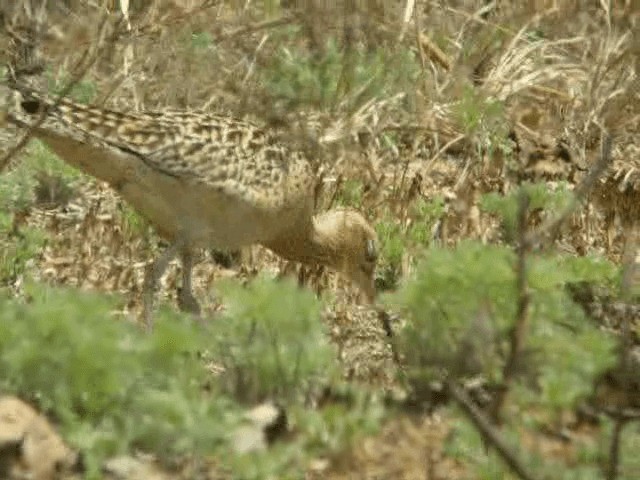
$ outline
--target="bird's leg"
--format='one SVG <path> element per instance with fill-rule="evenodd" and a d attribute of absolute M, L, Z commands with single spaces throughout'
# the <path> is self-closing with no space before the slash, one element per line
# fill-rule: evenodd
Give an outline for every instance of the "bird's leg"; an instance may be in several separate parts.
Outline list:
<path fill-rule="evenodd" d="M 185 247 L 181 252 L 182 270 L 182 285 L 178 289 L 178 306 L 182 311 L 190 313 L 194 315 L 199 316 L 201 312 L 200 305 L 193 294 L 192 287 L 193 252 Z"/>
<path fill-rule="evenodd" d="M 177 241 L 172 244 L 157 258 L 150 264 L 146 267 L 143 289 L 143 320 L 146 328 L 149 332 L 153 326 L 153 304 L 155 292 L 159 281 L 169 264 L 176 256 L 182 248 L 182 242 Z"/>

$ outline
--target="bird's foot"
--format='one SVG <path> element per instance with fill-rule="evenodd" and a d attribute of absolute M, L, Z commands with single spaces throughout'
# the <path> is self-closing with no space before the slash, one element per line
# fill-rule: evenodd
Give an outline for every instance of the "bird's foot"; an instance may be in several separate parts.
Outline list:
<path fill-rule="evenodd" d="M 193 294 L 190 290 L 182 288 L 178 288 L 177 302 L 179 307 L 181 311 L 189 313 L 197 317 L 201 317 L 201 308 L 198 302 Z"/>

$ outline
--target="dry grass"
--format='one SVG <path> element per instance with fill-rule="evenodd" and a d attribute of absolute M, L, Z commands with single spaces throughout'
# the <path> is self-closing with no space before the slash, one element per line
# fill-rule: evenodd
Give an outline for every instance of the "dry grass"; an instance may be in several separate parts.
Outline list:
<path fill-rule="evenodd" d="M 412 203 L 440 195 L 447 199 L 439 240 L 452 246 L 464 238 L 501 241 L 495 220 L 479 211 L 479 196 L 491 191 L 508 192 L 524 179 L 547 181 L 552 188 L 561 179 L 576 185 L 597 157 L 601 131 L 606 130 L 614 137 L 613 163 L 585 205 L 574 213 L 556 241 L 556 247 L 579 254 L 598 252 L 620 262 L 627 234 L 637 227 L 640 185 L 640 82 L 638 72 L 640 45 L 640 8 L 633 2 L 611 2 L 611 11 L 603 10 L 604 2 L 545 1 L 525 2 L 497 2 L 489 9 L 482 1 L 430 2 L 417 0 L 412 10 L 405 10 L 412 2 L 281 2 L 302 6 L 301 10 L 248 8 L 244 2 L 157 1 L 152 8 L 133 1 L 129 14 L 132 30 L 124 29 L 112 48 L 102 54 L 84 78 L 96 85 L 97 100 L 118 108 L 153 109 L 162 107 L 199 108 L 243 116 L 281 129 L 288 140 L 317 153 L 325 171 L 318 204 L 322 209 L 331 206 L 347 178 L 362 182 L 362 208 L 373 220 L 393 216 L 404 229 L 410 225 Z M 47 246 L 27 274 L 48 282 L 122 293 L 126 302 L 118 314 L 138 314 L 144 265 L 150 250 L 157 248 L 156 237 L 145 229 L 132 228 L 120 199 L 103 185 L 91 182 L 76 185 L 76 195 L 67 205 L 44 209 L 34 205 L 20 221 L 48 231 Z M 331 109 L 314 109 L 312 104 L 291 112 L 272 102 L 258 74 L 284 45 L 321 53 L 328 35 L 335 34 L 344 48 L 384 46 L 389 49 L 409 49 L 417 54 L 422 70 L 411 91 L 354 106 L 353 93 L 347 89 Z M 442 456 L 440 445 L 447 432 L 446 418 L 402 419 L 357 447 L 321 478 L 472 478 L 469 473 Z M 385 336 L 372 312 L 355 305 L 354 294 L 328 272 L 311 272 L 312 289 L 337 292 L 326 315 L 349 378 L 391 388 L 393 367 Z M 95 42 L 94 30 L 105 12 L 76 0 L 69 15 L 62 6 L 49 13 L 50 36 L 44 46 L 55 71 L 72 71 L 83 50 Z M 259 270 L 282 272 L 287 268 L 269 253 L 256 248 L 242 269 L 228 270 L 202 260 L 194 270 L 194 289 L 210 313 L 220 308 L 213 295 L 216 279 L 228 275 L 247 277 Z M 178 273 L 174 269 L 163 279 L 162 296 L 174 296 Z M 277 32 L 282 25 L 300 25 L 301 35 L 284 37 Z M 515 143 L 515 165 L 495 143 L 509 147 L 508 137 Z M 192 48 L 193 32 L 209 37 L 205 49 Z M 473 125 L 460 112 L 476 111 L 485 120 Z M 504 106 L 498 113 L 487 112 L 487 102 L 498 101 Z M 400 140 L 391 147 L 382 140 L 390 132 Z M 410 271 L 411 258 L 406 258 L 405 271 Z M 403 102 L 411 96 L 410 109 Z"/>

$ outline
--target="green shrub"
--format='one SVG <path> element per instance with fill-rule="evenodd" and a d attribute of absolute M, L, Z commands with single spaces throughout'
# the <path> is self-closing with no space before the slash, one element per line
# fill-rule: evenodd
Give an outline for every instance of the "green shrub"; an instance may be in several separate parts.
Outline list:
<path fill-rule="evenodd" d="M 22 228 L 18 231 L 14 231 L 13 220 L 12 215 L 0 212 L 0 252 L 0 287 L 11 284 L 22 275 L 27 267 L 29 261 L 39 254 L 45 241 L 45 238 L 42 232 L 34 228 Z"/>
<path fill-rule="evenodd" d="M 151 452 L 167 463 L 180 456 L 214 456 L 238 478 L 300 478 L 312 458 L 337 452 L 362 434 L 376 430 L 384 411 L 378 398 L 358 389 L 340 387 L 335 350 L 330 346 L 319 318 L 320 305 L 310 292 L 300 290 L 291 282 L 276 282 L 258 279 L 245 288 L 229 283 L 220 286 L 228 309 L 224 316 L 204 324 L 164 308 L 157 313 L 153 333 L 147 334 L 134 324 L 113 317 L 114 300 L 83 292 L 27 285 L 28 304 L 0 298 L 0 393 L 13 393 L 36 404 L 58 423 L 64 439 L 84 452 L 88 467 L 88 478 L 98 478 L 103 459 L 132 450 Z M 233 435 L 247 408 L 269 399 L 283 406 L 296 435 L 261 452 L 235 455 L 232 446 Z M 324 391 L 340 391 L 344 399 L 326 403 L 319 409 L 310 408 L 310 402 Z M 217 364 L 216 375 L 206 367 Z"/>
<path fill-rule="evenodd" d="M 97 296 L 74 291 L 29 287 L 30 303 L 25 305 L 3 300 L 0 310 L 0 369 L 3 373 L 0 388 L 36 402 L 60 423 L 63 435 L 86 453 L 90 472 L 97 473 L 101 459 L 133 447 L 154 452 L 161 456 L 212 451 L 228 434 L 229 425 L 233 423 L 233 404 L 228 398 L 203 393 L 203 386 L 208 380 L 206 371 L 198 359 L 197 352 L 205 347 L 207 334 L 182 317 L 164 315 L 157 319 L 154 333 L 146 335 L 134 325 L 112 319 L 113 302 Z"/>
<path fill-rule="evenodd" d="M 283 46 L 275 55 L 271 64 L 261 74 L 261 80 L 275 102 L 282 104 L 286 110 L 303 106 L 310 106 L 314 108 L 332 108 L 348 95 L 350 105 L 356 107 L 371 99 L 392 96 L 399 92 L 414 92 L 413 86 L 419 74 L 419 63 L 410 49 L 398 49 L 394 51 L 380 48 L 373 51 L 366 51 L 359 49 L 344 52 L 334 40 L 329 40 L 322 54 L 310 52 L 304 49 L 290 49 Z M 298 35 L 297 30 L 290 31 L 284 35 Z"/>
<path fill-rule="evenodd" d="M 407 283 L 396 295 L 387 297 L 390 304 L 405 310 L 410 320 L 398 335 L 397 346 L 406 360 L 408 381 L 420 383 L 441 380 L 445 377 L 482 373 L 492 382 L 499 383 L 506 354 L 505 343 L 516 317 L 515 254 L 506 247 L 490 246 L 468 241 L 460 244 L 455 250 L 434 247 L 428 251 L 413 280 Z M 531 298 L 529 344 L 531 368 L 539 374 L 537 382 L 542 391 L 527 392 L 532 401 L 559 407 L 568 406 L 588 389 L 597 374 L 613 364 L 614 338 L 597 330 L 584 313 L 571 299 L 565 287 L 570 283 L 612 280 L 618 271 L 603 259 L 531 256 L 528 277 Z"/>
<path fill-rule="evenodd" d="M 394 346 L 403 363 L 399 378 L 417 398 L 437 385 L 452 381 L 461 385 L 467 379 L 479 376 L 495 387 L 505 386 L 503 375 L 511 347 L 511 334 L 518 320 L 517 255 L 511 247 L 464 240 L 453 249 L 434 247 L 425 252 L 414 278 L 409 279 L 398 292 L 384 296 L 387 305 L 404 312 L 407 318 L 394 339 Z M 533 251 L 526 254 L 526 292 L 529 299 L 524 345 L 516 364 L 515 374 L 506 385 L 510 393 L 499 433 L 524 464 L 543 478 L 598 478 L 598 463 L 592 450 L 579 465 L 562 464 L 559 460 L 544 458 L 522 446 L 522 434 L 540 435 L 540 428 L 561 425 L 564 414 L 592 393 L 596 379 L 616 363 L 618 340 L 614 335 L 599 328 L 574 301 L 571 291 L 575 285 L 587 284 L 613 291 L 620 280 L 620 270 L 605 259 L 593 256 L 573 257 L 550 251 Z M 479 478 L 516 478 L 494 452 L 489 454 L 474 427 L 465 419 L 456 421 L 447 449 L 449 454 L 469 465 Z M 483 208 L 501 217 L 508 239 L 515 238 L 518 190 L 504 198 L 494 194 L 484 197 Z M 530 208 L 540 215 L 550 215 L 567 205 L 569 198 L 566 191 L 548 192 L 538 185 L 523 185 L 530 198 Z"/>
<path fill-rule="evenodd" d="M 336 198 L 337 204 L 344 207 L 357 207 L 362 204 L 363 186 L 362 181 L 351 179 L 345 181 Z"/>
<path fill-rule="evenodd" d="M 218 286 L 228 310 L 223 318 L 216 321 L 215 336 L 210 346 L 213 355 L 224 366 L 220 379 L 223 389 L 235 398 L 250 403 L 272 398 L 291 400 L 303 398 L 319 385 L 327 384 L 334 379 L 337 373 L 336 352 L 329 342 L 320 318 L 320 305 L 311 292 L 300 289 L 291 281 L 275 282 L 261 278 L 254 281 L 245 288 L 223 282 Z"/>
<path fill-rule="evenodd" d="M 455 105 L 454 114 L 467 137 L 472 139 L 479 151 L 487 151 L 490 157 L 496 150 L 509 156 L 513 150 L 513 144 L 508 138 L 509 127 L 504 114 L 504 104 L 500 101 L 490 97 L 470 86 L 465 88 L 459 102 Z"/>
<path fill-rule="evenodd" d="M 43 176 L 59 179 L 62 187 L 66 192 L 67 197 L 71 195 L 73 183 L 83 176 L 80 172 L 62 161 L 38 140 L 32 140 L 14 168 L 0 176 L 0 210 L 10 211 L 27 209 L 35 203 L 38 186 L 39 188 Z"/>
<path fill-rule="evenodd" d="M 528 196 L 529 202 L 529 211 L 538 214 L 542 212 L 546 217 L 556 214 L 568 205 L 571 200 L 571 193 L 568 189 L 566 184 L 560 184 L 556 190 L 550 190 L 546 184 L 542 183 L 530 183 L 524 182 L 517 191 L 507 196 L 494 192 L 483 195 L 481 199 L 480 206 L 481 210 L 496 215 L 500 218 L 505 240 L 512 243 L 515 233 L 517 224 L 518 202 L 516 199 L 518 192 L 522 191 Z"/>
<path fill-rule="evenodd" d="M 380 242 L 381 260 L 378 272 L 379 287 L 383 290 L 391 290 L 396 288 L 398 284 L 402 260 L 405 252 L 409 251 L 415 258 L 419 258 L 422 252 L 431 245 L 433 237 L 433 228 L 442 217 L 445 212 L 444 201 L 440 196 L 427 201 L 421 198 L 410 204 L 408 215 L 410 221 L 407 226 L 400 225 L 388 212 L 381 221 L 376 224 L 376 231 Z"/>
<path fill-rule="evenodd" d="M 232 457 L 232 468 L 235 478 L 242 480 L 257 480 L 275 478 L 292 479 L 305 478 L 305 473 L 308 469 L 310 460 L 337 456 L 364 436 L 376 433 L 386 414 L 385 408 L 379 396 L 353 386 L 343 385 L 335 387 L 341 398 L 331 402 L 319 409 L 315 409 L 303 404 L 294 405 L 289 411 L 289 420 L 295 433 L 295 441 L 275 443 L 268 451 L 236 456 Z"/>
<path fill-rule="evenodd" d="M 74 83 L 68 95 L 70 99 L 80 103 L 87 104 L 91 102 L 97 95 L 97 86 L 93 81 L 85 79 L 80 79 Z M 54 74 L 52 71 L 48 71 L 47 74 L 49 92 L 55 95 L 58 95 L 64 92 L 72 78 L 66 71 L 60 71 Z"/>

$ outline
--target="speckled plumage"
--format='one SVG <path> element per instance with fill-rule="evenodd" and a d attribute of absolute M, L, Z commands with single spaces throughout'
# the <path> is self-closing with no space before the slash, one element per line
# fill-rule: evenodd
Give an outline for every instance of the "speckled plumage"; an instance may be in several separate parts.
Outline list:
<path fill-rule="evenodd" d="M 283 215 L 296 216 L 302 209 L 306 214 L 313 209 L 308 193 L 314 186 L 315 178 L 308 161 L 298 152 L 289 152 L 267 132 L 250 123 L 203 113 L 169 110 L 161 112 L 126 113 L 86 106 L 64 100 L 55 106 L 52 101 L 31 94 L 19 101 L 21 109 L 9 113 L 10 119 L 25 126 L 30 124 L 42 108 L 47 108 L 46 120 L 33 132 L 64 159 L 84 171 L 109 183 L 156 226 L 166 238 L 172 239 L 180 235 L 186 235 L 185 241 L 192 246 L 236 247 L 277 236 L 273 228 L 274 215 L 283 222 Z M 230 208 L 236 208 L 251 220 L 254 236 L 241 231 L 237 236 L 227 231 L 242 227 L 231 225 L 224 212 Z M 207 205 L 226 207 L 207 212 Z M 182 199 L 186 204 L 184 210 L 180 204 Z M 214 228 L 223 223 L 224 229 Z"/>
<path fill-rule="evenodd" d="M 22 89 L 7 114 L 7 121 L 21 127 L 30 127 L 44 111 L 44 120 L 32 132 L 68 163 L 93 176 L 110 184 L 173 245 L 148 268 L 145 285 L 145 316 L 149 324 L 153 290 L 173 256 L 181 255 L 184 268 L 181 305 L 188 310 L 200 311 L 191 293 L 191 253 L 195 248 L 208 247 L 234 248 L 259 243 L 292 260 L 328 265 L 346 274 L 364 290 L 368 297 L 373 297 L 373 265 L 375 261 L 375 233 L 361 215 L 354 211 L 340 210 L 313 217 L 316 178 L 310 161 L 299 151 L 289 149 L 272 133 L 251 123 L 228 117 L 196 112 L 171 110 L 156 112 L 126 113 L 78 104 L 68 100 L 55 102 L 34 91 Z"/>

